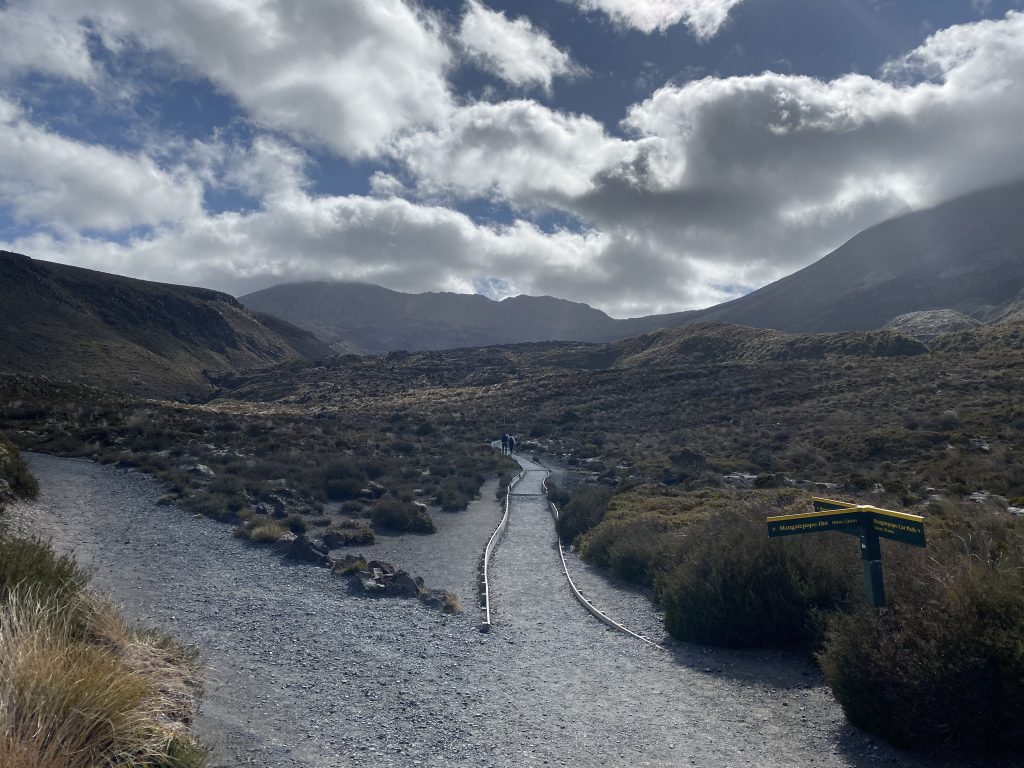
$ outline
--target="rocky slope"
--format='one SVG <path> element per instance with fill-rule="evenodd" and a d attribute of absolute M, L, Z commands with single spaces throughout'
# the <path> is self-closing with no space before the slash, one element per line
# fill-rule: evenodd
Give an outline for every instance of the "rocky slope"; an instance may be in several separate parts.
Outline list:
<path fill-rule="evenodd" d="M 990 314 L 1017 298 L 1024 284 L 1024 181 L 971 194 L 932 208 L 889 220 L 865 231 L 811 266 L 736 300 L 692 314 L 685 322 L 716 321 L 798 332 L 823 332 L 880 328 L 895 317 L 922 310 L 947 309 L 978 317 Z"/>
<path fill-rule="evenodd" d="M 204 289 L 148 282 L 38 260 L 0 250 L 0 303 L 4 308 L 4 338 L 0 348 L 0 371 L 50 376 L 150 396 L 200 398 L 212 391 L 206 372 L 239 371 L 270 364 L 331 354 L 331 350 L 310 334 L 279 319 L 249 311 L 230 295 Z"/>

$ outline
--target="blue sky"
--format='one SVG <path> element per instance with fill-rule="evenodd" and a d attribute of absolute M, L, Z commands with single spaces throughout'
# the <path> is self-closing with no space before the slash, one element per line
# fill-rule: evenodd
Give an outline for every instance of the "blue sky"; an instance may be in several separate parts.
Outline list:
<path fill-rule="evenodd" d="M 490 295 L 549 294 L 586 302 L 619 316 L 688 309 L 726 300 L 810 264 L 868 225 L 972 190 L 1024 176 L 1024 15 L 1021 0 L 834 0 L 548 0 L 544 2 L 459 0 L 419 4 L 398 0 L 167 0 L 157 6 L 126 0 L 95 0 L 86 11 L 73 0 L 0 1 L 0 245 L 39 258 L 145 278 L 219 288 L 237 295 L 281 282 L 311 279 L 363 280 L 406 291 L 449 290 Z"/>

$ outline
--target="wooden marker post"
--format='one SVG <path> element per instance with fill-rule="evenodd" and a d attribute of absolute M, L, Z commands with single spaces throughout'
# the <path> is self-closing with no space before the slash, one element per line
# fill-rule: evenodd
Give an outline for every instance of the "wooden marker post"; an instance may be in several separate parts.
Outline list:
<path fill-rule="evenodd" d="M 873 607 L 880 608 L 885 606 L 884 584 L 882 571 L 880 538 L 886 538 L 914 546 L 926 547 L 924 517 L 870 506 L 814 497 L 812 501 L 814 511 L 800 514 L 768 517 L 768 537 L 777 537 L 817 532 L 834 531 L 858 536 L 860 541 L 867 601 Z"/>

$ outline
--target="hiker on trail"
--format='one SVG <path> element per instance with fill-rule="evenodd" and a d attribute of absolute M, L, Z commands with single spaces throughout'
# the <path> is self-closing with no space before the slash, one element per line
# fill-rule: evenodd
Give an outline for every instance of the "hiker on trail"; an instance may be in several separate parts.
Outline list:
<path fill-rule="evenodd" d="M 501 437 L 502 455 L 509 453 L 509 436 L 506 432 Z"/>
<path fill-rule="evenodd" d="M 509 434 L 508 439 L 509 455 L 513 454 L 515 449 L 516 441 L 515 437 Z"/>

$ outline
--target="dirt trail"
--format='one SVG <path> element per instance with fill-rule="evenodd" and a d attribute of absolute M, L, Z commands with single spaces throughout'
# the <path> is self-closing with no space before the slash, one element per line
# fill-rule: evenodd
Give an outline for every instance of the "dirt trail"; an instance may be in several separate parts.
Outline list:
<path fill-rule="evenodd" d="M 493 560 L 495 627 L 490 635 L 479 634 L 466 617 L 447 618 L 412 601 L 374 600 L 350 596 L 321 568 L 283 565 L 266 551 L 232 539 L 227 527 L 155 504 L 161 489 L 142 475 L 84 462 L 35 455 L 28 458 L 44 489 L 40 502 L 15 508 L 30 526 L 76 554 L 93 572 L 96 585 L 124 604 L 129 614 L 199 645 L 212 672 L 201 724 L 225 764 L 312 768 L 373 764 L 399 766 L 728 766 L 928 766 L 872 741 L 845 725 L 841 713 L 809 663 L 779 653 L 723 653 L 687 646 L 672 654 L 646 646 L 600 625 L 573 600 L 565 585 L 546 499 L 538 494 L 543 473 L 524 460 L 528 472 L 513 496 L 509 528 Z M 461 537 L 445 558 L 478 558 Z M 480 514 L 481 526 L 494 515 Z M 416 562 L 402 564 L 415 573 Z"/>

